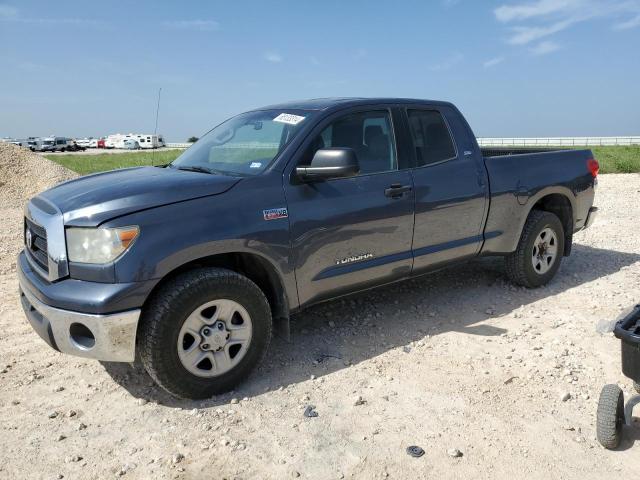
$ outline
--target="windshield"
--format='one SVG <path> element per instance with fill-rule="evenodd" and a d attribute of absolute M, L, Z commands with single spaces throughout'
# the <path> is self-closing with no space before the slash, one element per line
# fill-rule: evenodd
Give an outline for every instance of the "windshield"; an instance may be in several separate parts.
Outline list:
<path fill-rule="evenodd" d="M 302 125 L 314 112 L 304 110 L 265 110 L 245 113 L 229 119 L 209 132 L 170 164 L 172 168 L 195 169 L 201 171 L 233 175 L 256 175 L 264 171 L 281 150 L 287 145 L 300 129 Z"/>

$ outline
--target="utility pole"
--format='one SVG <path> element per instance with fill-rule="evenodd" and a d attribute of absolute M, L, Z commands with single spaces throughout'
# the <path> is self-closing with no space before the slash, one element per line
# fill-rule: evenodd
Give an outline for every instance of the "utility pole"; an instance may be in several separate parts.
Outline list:
<path fill-rule="evenodd" d="M 159 112 L 160 105 L 161 93 L 162 88 L 160 86 L 158 93 L 157 105 L 155 123 L 154 133 L 154 137 L 158 136 L 157 135 L 158 124 Z M 156 165 L 155 164 L 155 148 L 153 149 L 152 158 L 152 166 Z"/>

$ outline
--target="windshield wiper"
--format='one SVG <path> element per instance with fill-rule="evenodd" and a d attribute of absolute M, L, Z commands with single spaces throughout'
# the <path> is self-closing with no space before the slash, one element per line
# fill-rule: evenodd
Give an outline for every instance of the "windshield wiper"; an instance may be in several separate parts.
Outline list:
<path fill-rule="evenodd" d="M 232 176 L 240 175 L 238 174 L 229 172 L 210 168 L 202 166 L 196 165 L 175 166 L 175 165 L 171 163 L 167 165 L 167 168 L 203 173 L 215 175 Z"/>
<path fill-rule="evenodd" d="M 193 166 L 181 166 L 175 167 L 179 170 L 195 172 L 210 174 L 213 174 L 218 173 L 217 171 L 200 166 L 195 165 Z"/>

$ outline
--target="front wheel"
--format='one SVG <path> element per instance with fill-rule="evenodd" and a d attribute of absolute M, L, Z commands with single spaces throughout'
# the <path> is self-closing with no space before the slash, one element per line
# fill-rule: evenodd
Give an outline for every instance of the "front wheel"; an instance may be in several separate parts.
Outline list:
<path fill-rule="evenodd" d="M 163 388 L 175 396 L 188 399 L 202 399 L 231 390 L 244 380 L 263 357 L 270 342 L 272 327 L 271 311 L 267 299 L 257 285 L 247 278 L 230 270 L 215 268 L 193 270 L 176 277 L 162 286 L 144 309 L 138 334 L 138 346 L 143 365 L 152 378 Z"/>
<path fill-rule="evenodd" d="M 525 224 L 516 251 L 506 257 L 506 273 L 510 280 L 517 284 L 530 288 L 538 287 L 546 284 L 554 277 L 560 265 L 564 250 L 564 231 L 561 221 L 554 213 L 538 210 L 532 210 Z"/>

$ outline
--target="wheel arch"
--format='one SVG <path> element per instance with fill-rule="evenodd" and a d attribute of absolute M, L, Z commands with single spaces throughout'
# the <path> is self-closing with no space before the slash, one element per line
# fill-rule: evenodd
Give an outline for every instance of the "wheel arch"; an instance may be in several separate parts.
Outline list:
<path fill-rule="evenodd" d="M 531 205 L 525 217 L 525 223 L 532 210 L 536 209 L 549 212 L 555 214 L 560 220 L 563 226 L 564 232 L 564 248 L 563 255 L 567 256 L 571 253 L 573 234 L 573 228 L 576 208 L 574 196 L 569 189 L 562 187 L 553 187 L 542 190 L 532 197 L 529 203 Z"/>
<path fill-rule="evenodd" d="M 286 321 L 286 331 L 288 337 L 289 301 L 284 282 L 276 267 L 264 256 L 251 252 L 233 251 L 235 252 L 218 253 L 190 260 L 172 269 L 157 283 L 146 298 L 143 308 L 160 288 L 169 281 L 182 273 L 198 268 L 214 267 L 223 268 L 234 271 L 245 276 L 254 282 L 264 293 L 269 303 L 274 321 Z"/>

